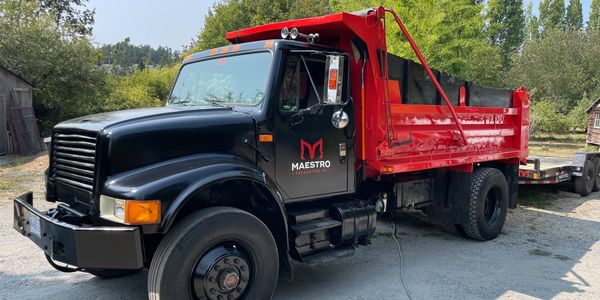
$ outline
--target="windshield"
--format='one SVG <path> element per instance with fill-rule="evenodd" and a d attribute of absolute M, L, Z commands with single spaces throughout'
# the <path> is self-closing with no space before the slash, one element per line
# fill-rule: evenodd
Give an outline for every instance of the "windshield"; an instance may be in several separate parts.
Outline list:
<path fill-rule="evenodd" d="M 187 64 L 181 70 L 169 99 L 169 105 L 176 106 L 219 105 L 256 105 L 262 100 L 266 86 L 272 59 L 270 52 L 257 53 L 219 58 Z"/>

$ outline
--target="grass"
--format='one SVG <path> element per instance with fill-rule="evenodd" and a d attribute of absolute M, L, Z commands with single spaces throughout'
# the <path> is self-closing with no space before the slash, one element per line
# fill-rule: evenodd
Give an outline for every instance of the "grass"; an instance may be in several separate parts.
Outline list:
<path fill-rule="evenodd" d="M 576 152 L 599 152 L 598 147 L 586 146 L 586 133 L 557 133 L 553 134 L 545 133 L 536 133 L 529 138 L 529 156 L 536 156 L 565 157 L 570 158 L 574 156 Z M 559 197 L 555 187 L 539 186 L 519 186 L 519 204 L 523 206 L 545 209 L 553 204 Z"/>
<path fill-rule="evenodd" d="M 572 157 L 577 152 L 586 152 L 599 151 L 598 147 L 586 146 L 586 133 L 571 133 L 559 134 L 537 133 L 530 137 L 529 142 L 529 154 L 533 156 L 543 156 L 566 157 Z"/>
<path fill-rule="evenodd" d="M 17 195 L 22 192 L 34 189 L 37 190 L 43 190 L 43 171 L 47 168 L 48 164 L 47 155 L 41 155 L 34 157 L 6 156 L 0 157 L 0 201 Z"/>
<path fill-rule="evenodd" d="M 544 209 L 552 205 L 556 200 L 560 198 L 559 194 L 548 187 L 544 186 L 539 186 L 533 185 L 531 186 L 520 186 L 519 188 L 518 203 L 523 206 Z"/>

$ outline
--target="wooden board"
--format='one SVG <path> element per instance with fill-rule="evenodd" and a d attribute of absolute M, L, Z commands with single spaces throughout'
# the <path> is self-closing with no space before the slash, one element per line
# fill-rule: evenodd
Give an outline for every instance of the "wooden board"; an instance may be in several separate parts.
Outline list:
<path fill-rule="evenodd" d="M 13 88 L 11 91 L 12 96 L 12 100 L 9 107 L 32 107 L 32 89 L 28 88 Z"/>
<path fill-rule="evenodd" d="M 35 155 L 43 151 L 44 147 L 40 136 L 33 108 L 31 107 L 14 107 L 10 109 L 11 131 L 17 146 L 16 147 L 21 155 Z"/>
<path fill-rule="evenodd" d="M 4 155 L 9 153 L 8 142 L 8 119 L 7 104 L 6 100 L 4 96 L 0 95 L 0 155 Z"/>

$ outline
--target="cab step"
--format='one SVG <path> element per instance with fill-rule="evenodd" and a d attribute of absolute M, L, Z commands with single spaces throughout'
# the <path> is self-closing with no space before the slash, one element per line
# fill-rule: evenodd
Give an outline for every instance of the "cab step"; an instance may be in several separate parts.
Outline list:
<path fill-rule="evenodd" d="M 292 226 L 292 229 L 295 233 L 298 236 L 319 231 L 325 230 L 341 226 L 343 222 L 328 218 L 330 219 L 325 219 L 312 221 L 295 225 Z"/>
<path fill-rule="evenodd" d="M 307 256 L 302 258 L 303 263 L 308 264 L 306 265 L 314 266 L 333 261 L 341 258 L 348 257 L 354 255 L 355 251 L 354 247 L 349 246 L 344 248 L 334 249 L 327 251 Z"/>

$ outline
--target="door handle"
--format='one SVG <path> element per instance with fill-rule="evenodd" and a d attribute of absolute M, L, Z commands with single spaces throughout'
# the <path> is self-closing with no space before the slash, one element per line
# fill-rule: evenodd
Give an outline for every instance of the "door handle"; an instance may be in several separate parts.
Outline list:
<path fill-rule="evenodd" d="M 339 145 L 339 149 L 340 163 L 344 164 L 346 162 L 347 152 L 347 147 L 346 143 L 340 143 Z"/>

